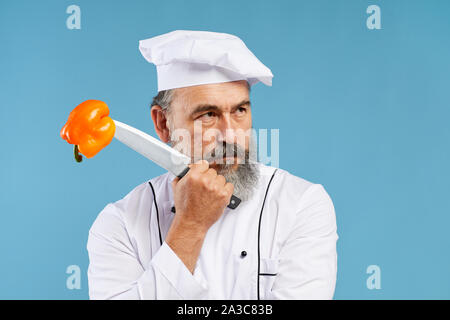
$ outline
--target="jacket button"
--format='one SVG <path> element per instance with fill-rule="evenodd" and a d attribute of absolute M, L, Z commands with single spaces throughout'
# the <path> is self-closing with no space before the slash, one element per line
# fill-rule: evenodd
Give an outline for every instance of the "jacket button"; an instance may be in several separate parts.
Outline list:
<path fill-rule="evenodd" d="M 246 251 L 242 251 L 241 254 L 241 258 L 244 258 L 247 254 L 247 252 Z"/>

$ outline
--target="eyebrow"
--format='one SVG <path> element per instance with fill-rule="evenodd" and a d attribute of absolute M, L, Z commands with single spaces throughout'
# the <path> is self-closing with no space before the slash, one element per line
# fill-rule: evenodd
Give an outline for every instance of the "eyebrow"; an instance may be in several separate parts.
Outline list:
<path fill-rule="evenodd" d="M 191 113 L 190 116 L 192 117 L 199 113 L 207 111 L 209 112 L 213 111 L 220 112 L 221 110 L 217 105 L 205 104 L 198 104 Z M 245 105 L 251 105 L 249 100 L 245 99 L 246 100 L 243 100 L 239 103 L 233 106 L 231 109 L 234 110 Z"/>

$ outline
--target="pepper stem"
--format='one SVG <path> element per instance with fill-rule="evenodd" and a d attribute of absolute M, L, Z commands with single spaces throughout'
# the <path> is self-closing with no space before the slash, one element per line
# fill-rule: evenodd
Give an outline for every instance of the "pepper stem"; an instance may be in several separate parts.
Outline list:
<path fill-rule="evenodd" d="M 83 157 L 82 156 L 79 152 L 78 147 L 78 145 L 74 145 L 74 156 L 77 163 L 82 162 Z"/>

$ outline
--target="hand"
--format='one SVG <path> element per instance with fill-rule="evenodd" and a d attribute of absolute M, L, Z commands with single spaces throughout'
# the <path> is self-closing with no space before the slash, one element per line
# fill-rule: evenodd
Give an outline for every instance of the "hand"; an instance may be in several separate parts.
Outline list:
<path fill-rule="evenodd" d="M 233 193 L 234 187 L 231 183 L 226 182 L 225 177 L 217 174 L 216 170 L 209 168 L 209 164 L 206 160 L 202 160 L 190 165 L 190 169 L 186 175 L 181 179 L 177 178 L 172 182 L 176 212 L 176 218 L 183 226 L 197 230 L 205 232 L 219 219 L 228 204 Z"/>

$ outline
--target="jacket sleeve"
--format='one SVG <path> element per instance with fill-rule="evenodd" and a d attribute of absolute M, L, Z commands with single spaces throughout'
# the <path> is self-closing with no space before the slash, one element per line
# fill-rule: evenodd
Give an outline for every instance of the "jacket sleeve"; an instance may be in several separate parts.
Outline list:
<path fill-rule="evenodd" d="M 280 252 L 278 272 L 268 299 L 332 299 L 334 294 L 337 269 L 337 260 L 336 243 L 338 239 L 334 206 L 331 199 L 321 184 L 313 184 L 305 191 L 300 200 L 300 207 L 297 212 L 293 226 Z"/>
<path fill-rule="evenodd" d="M 207 298 L 208 287 L 206 281 L 196 268 L 193 275 L 165 241 L 149 261 L 140 261 L 136 253 L 118 209 L 112 204 L 108 204 L 99 215 L 89 232 L 87 247 L 89 256 L 88 279 L 90 299 L 188 299 L 197 300 Z"/>

